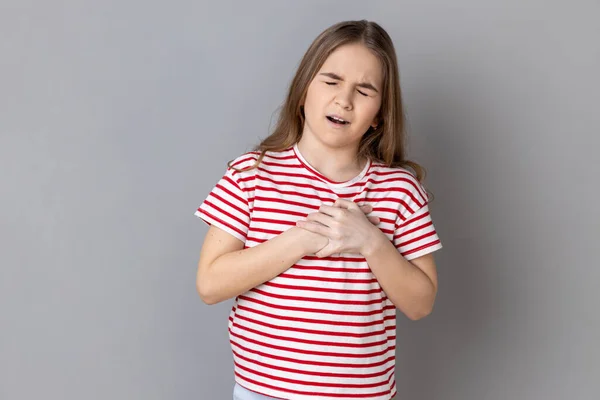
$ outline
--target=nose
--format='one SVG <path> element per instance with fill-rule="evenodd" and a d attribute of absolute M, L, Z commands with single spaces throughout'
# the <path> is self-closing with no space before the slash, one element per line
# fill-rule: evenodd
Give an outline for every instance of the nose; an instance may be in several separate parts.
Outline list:
<path fill-rule="evenodd" d="M 336 104 L 337 104 L 341 107 L 346 110 L 351 110 L 353 106 L 352 103 L 352 95 L 350 91 L 350 90 L 341 89 L 337 94 L 335 100 Z"/>

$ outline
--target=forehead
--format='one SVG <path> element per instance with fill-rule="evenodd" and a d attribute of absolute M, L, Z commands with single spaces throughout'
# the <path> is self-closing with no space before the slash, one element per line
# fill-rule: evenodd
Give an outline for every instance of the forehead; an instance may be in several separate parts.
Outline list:
<path fill-rule="evenodd" d="M 356 43 L 344 45 L 339 47 L 330 54 L 324 63 L 319 72 L 333 72 L 339 74 L 346 80 L 351 80 L 359 82 L 367 81 L 379 86 L 381 86 L 383 67 L 378 58 L 367 48 L 363 44 Z"/>

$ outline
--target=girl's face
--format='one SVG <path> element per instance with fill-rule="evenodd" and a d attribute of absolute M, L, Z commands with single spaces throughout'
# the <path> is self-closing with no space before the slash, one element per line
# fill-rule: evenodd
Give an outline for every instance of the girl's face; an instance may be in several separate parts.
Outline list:
<path fill-rule="evenodd" d="M 352 148 L 357 150 L 361 139 L 370 126 L 376 127 L 378 123 L 376 118 L 381 105 L 382 84 L 383 76 L 381 63 L 374 54 L 362 44 L 357 43 L 341 46 L 331 53 L 308 87 L 304 104 L 305 122 L 303 129 L 303 137 L 312 142 L 317 141 L 329 148 Z"/>

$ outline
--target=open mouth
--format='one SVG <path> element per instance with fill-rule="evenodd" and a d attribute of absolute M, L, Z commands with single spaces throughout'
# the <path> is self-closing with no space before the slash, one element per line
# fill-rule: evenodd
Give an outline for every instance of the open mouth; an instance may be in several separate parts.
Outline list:
<path fill-rule="evenodd" d="M 340 118 L 332 116 L 327 116 L 326 118 L 333 123 L 341 125 L 345 125 L 351 123 Z"/>

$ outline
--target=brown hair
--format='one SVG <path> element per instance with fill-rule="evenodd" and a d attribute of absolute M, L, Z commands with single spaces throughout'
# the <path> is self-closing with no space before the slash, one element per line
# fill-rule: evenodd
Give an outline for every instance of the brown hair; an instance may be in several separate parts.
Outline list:
<path fill-rule="evenodd" d="M 362 20 L 340 22 L 326 29 L 312 43 L 304 55 L 289 88 L 286 99 L 281 108 L 274 131 L 253 150 L 259 151 L 260 155 L 255 164 L 245 170 L 257 168 L 267 151 L 282 151 L 291 147 L 300 140 L 304 126 L 303 104 L 309 85 L 331 53 L 339 47 L 346 44 L 360 43 L 367 47 L 381 61 L 383 68 L 383 82 L 382 101 L 378 116 L 378 126 L 374 130 L 371 126 L 361 139 L 358 155 L 360 158 L 367 157 L 391 167 L 408 167 L 413 170 L 419 183 L 424 179 L 426 170 L 418 164 L 405 158 L 406 142 L 406 124 L 399 80 L 398 64 L 392 40 L 385 30 L 375 22 Z"/>

